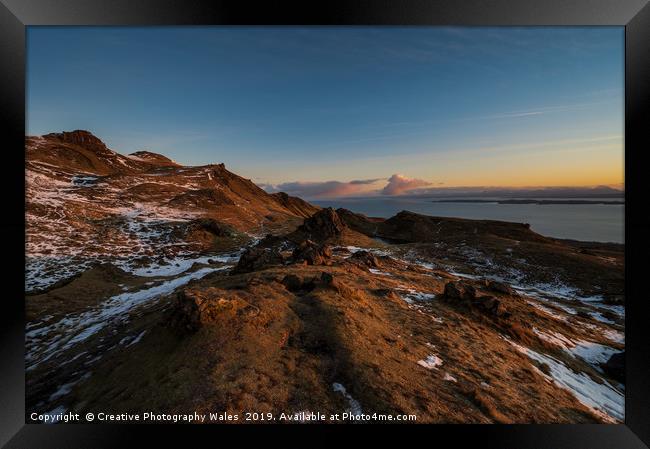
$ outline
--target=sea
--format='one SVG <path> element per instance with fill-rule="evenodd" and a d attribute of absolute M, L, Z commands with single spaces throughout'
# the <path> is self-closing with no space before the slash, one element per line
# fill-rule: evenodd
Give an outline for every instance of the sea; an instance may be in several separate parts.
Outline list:
<path fill-rule="evenodd" d="M 497 220 L 530 224 L 532 230 L 545 236 L 583 241 L 624 243 L 624 204 L 499 204 L 497 200 L 513 198 L 489 198 L 492 202 L 434 202 L 438 199 L 427 198 L 373 197 L 371 198 L 339 198 L 328 200 L 311 200 L 313 204 L 323 207 L 343 208 L 372 217 L 388 218 L 403 210 L 431 216 Z M 601 200 L 612 201 L 618 198 L 587 198 L 591 201 Z M 554 200 L 574 200 L 577 198 L 552 198 Z M 534 198 L 542 200 L 551 198 Z M 479 200 L 485 201 L 486 197 Z"/>

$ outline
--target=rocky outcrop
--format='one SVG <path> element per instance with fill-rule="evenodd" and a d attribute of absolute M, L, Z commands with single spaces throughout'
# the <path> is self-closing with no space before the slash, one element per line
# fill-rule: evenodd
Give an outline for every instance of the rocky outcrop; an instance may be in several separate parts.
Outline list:
<path fill-rule="evenodd" d="M 514 295 L 518 295 L 516 291 L 506 283 L 492 280 L 485 280 L 484 283 L 485 289 L 494 292 L 501 294 L 509 295 L 513 296 Z"/>
<path fill-rule="evenodd" d="M 287 290 L 297 294 L 305 294 L 313 290 L 316 286 L 318 282 L 318 278 L 310 277 L 303 278 L 298 276 L 294 274 L 289 274 L 284 277 L 281 282 Z"/>
<path fill-rule="evenodd" d="M 510 314 L 506 308 L 500 300 L 492 296 L 479 296 L 476 288 L 471 285 L 462 282 L 454 281 L 450 281 L 445 286 L 443 298 L 449 301 L 457 301 L 491 317 L 509 318 Z"/>
<path fill-rule="evenodd" d="M 51 133 L 43 136 L 43 138 L 70 144 L 77 145 L 92 151 L 102 153 L 109 151 L 104 142 L 88 131 L 84 130 L 75 130 L 75 131 L 56 133 Z"/>
<path fill-rule="evenodd" d="M 319 211 L 310 217 L 304 220 L 303 224 L 293 233 L 292 238 L 301 241 L 307 239 L 319 243 L 340 236 L 346 227 L 334 209 L 330 208 L 326 208 Z"/>
<path fill-rule="evenodd" d="M 88 131 L 78 130 L 70 132 L 53 133 L 38 137 L 26 137 L 26 154 L 28 163 L 33 162 L 45 163 L 49 166 L 59 167 L 65 171 L 79 172 L 83 177 L 89 174 L 100 175 L 135 172 L 143 169 L 147 165 L 130 159 L 111 150 L 98 138 Z"/>
<path fill-rule="evenodd" d="M 490 296 L 482 296 L 476 298 L 471 304 L 486 314 L 494 317 L 507 318 L 511 316 L 510 312 L 506 309 L 505 305 L 498 299 L 494 297 Z"/>
<path fill-rule="evenodd" d="M 461 282 L 456 282 L 452 281 L 447 283 L 444 290 L 444 297 L 451 299 L 457 299 L 469 301 L 472 301 L 476 299 L 477 295 L 476 289 L 472 286 L 468 284 Z"/>
<path fill-rule="evenodd" d="M 487 235 L 497 236 L 503 238 L 535 242 L 550 242 L 549 239 L 533 232 L 528 224 L 486 220 L 475 220 L 446 217 L 434 217 L 422 215 L 407 211 L 402 211 L 378 225 L 376 236 L 390 240 L 406 242 L 428 242 L 445 239 L 451 237 L 461 241 L 469 237 L 476 238 Z"/>
<path fill-rule="evenodd" d="M 311 292 L 317 288 L 331 288 L 340 292 L 340 285 L 336 282 L 335 277 L 330 273 L 322 271 L 320 276 L 306 276 L 302 277 L 294 274 L 289 274 L 282 278 L 281 282 L 285 287 L 289 291 L 296 294 L 301 295 Z"/>
<path fill-rule="evenodd" d="M 369 252 L 364 250 L 360 250 L 351 255 L 347 260 L 352 263 L 370 268 L 379 268 L 380 264 L 376 256 Z"/>
<path fill-rule="evenodd" d="M 239 293 L 215 288 L 210 288 L 203 290 L 183 289 L 176 294 L 169 311 L 166 323 L 170 327 L 181 333 L 194 333 L 207 324 L 216 322 L 220 320 L 224 321 L 235 318 L 248 311 L 255 315 L 259 313 L 258 309 Z"/>
<path fill-rule="evenodd" d="M 305 240 L 298 245 L 293 252 L 292 258 L 295 263 L 302 263 L 308 265 L 326 265 L 331 264 L 332 252 L 328 244 L 318 244 L 310 240 Z"/>
<path fill-rule="evenodd" d="M 244 273 L 261 270 L 273 266 L 282 265 L 285 260 L 284 258 L 277 248 L 267 248 L 253 247 L 247 249 L 240 258 L 239 262 L 234 268 L 232 272 L 234 274 Z"/>
<path fill-rule="evenodd" d="M 176 296 L 173 303 L 169 321 L 170 326 L 184 332 L 196 332 L 201 327 L 202 323 L 201 310 L 206 298 L 199 293 L 199 294 L 186 290 L 181 290 Z"/>
<path fill-rule="evenodd" d="M 308 218 L 320 210 L 320 208 L 311 204 L 300 198 L 291 196 L 283 192 L 278 192 L 270 195 L 278 204 L 295 214 L 297 216 Z"/>
<path fill-rule="evenodd" d="M 351 229 L 370 237 L 374 237 L 377 233 L 380 224 L 385 221 L 383 218 L 371 218 L 359 213 L 355 213 L 349 210 L 342 208 L 336 209 L 336 211 L 343 223 Z"/>

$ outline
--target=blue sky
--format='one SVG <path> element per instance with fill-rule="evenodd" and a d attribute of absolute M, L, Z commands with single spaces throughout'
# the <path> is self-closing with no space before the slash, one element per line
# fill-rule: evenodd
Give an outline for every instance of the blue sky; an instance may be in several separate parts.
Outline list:
<path fill-rule="evenodd" d="M 473 186 L 614 185 L 623 183 L 623 130 L 624 32 L 622 27 L 443 28 L 437 27 L 243 27 L 29 27 L 28 31 L 27 100 L 27 134 L 34 135 L 73 129 L 88 129 L 121 154 L 147 148 L 189 165 L 224 162 L 231 170 L 261 184 L 310 186 L 319 197 L 318 184 L 328 181 L 344 186 L 330 194 L 356 194 L 384 189 L 394 174 L 405 189 L 438 186 Z"/>

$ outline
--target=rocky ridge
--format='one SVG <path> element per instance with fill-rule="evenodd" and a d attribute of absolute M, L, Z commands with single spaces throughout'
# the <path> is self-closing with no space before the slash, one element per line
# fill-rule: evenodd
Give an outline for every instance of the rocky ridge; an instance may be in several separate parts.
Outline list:
<path fill-rule="evenodd" d="M 311 209 L 301 200 L 287 196 L 269 195 L 250 181 L 228 171 L 222 163 L 196 167 L 184 167 L 163 156 L 150 152 L 137 152 L 127 157 L 111 150 L 99 139 L 87 131 L 80 130 L 27 138 L 26 158 L 27 202 L 27 290 L 41 291 L 82 271 L 99 262 L 111 261 L 127 271 L 132 271 L 147 265 L 169 266 L 200 253 L 239 247 L 258 234 L 297 226 Z M 187 230 L 193 220 L 210 219 L 214 226 L 204 228 L 203 236 Z M 213 230 L 228 227 L 235 239 L 225 239 Z"/>

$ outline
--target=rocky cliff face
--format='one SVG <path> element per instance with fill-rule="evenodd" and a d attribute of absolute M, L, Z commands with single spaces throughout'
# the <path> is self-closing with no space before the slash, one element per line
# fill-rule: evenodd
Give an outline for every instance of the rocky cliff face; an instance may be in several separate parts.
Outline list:
<path fill-rule="evenodd" d="M 88 131 L 82 130 L 76 130 L 71 132 L 51 133 L 43 136 L 44 140 L 56 141 L 67 144 L 75 145 L 96 153 L 110 153 L 105 144 L 98 138 Z"/>

